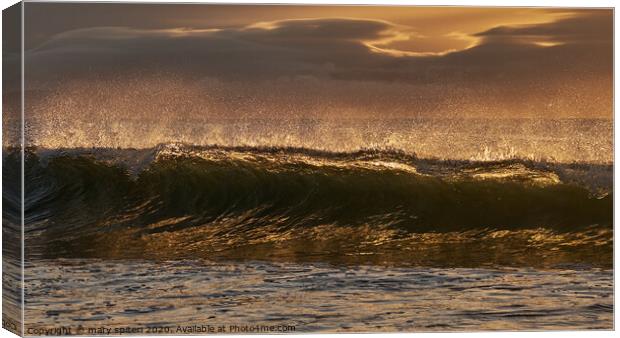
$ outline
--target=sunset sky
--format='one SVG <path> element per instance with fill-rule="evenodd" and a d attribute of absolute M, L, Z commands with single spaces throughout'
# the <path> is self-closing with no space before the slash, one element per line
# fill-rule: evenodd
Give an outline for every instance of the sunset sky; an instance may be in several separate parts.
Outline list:
<path fill-rule="evenodd" d="M 136 104 L 143 100 L 171 105 L 171 110 L 197 110 L 195 106 L 234 107 L 236 112 L 260 111 L 306 115 L 415 116 L 419 115 L 478 116 L 595 117 L 612 118 L 613 11 L 604 9 L 429 7 L 198 5 L 27 3 L 25 9 L 26 87 L 31 91 L 44 94 L 31 95 L 34 103 L 52 93 L 73 93 L 74 104 L 83 109 L 94 105 L 93 100 L 113 100 L 122 93 L 133 91 Z"/>

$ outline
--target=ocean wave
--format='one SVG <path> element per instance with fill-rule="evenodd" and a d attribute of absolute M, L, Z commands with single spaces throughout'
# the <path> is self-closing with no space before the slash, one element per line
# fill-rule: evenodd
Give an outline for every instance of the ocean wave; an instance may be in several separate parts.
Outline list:
<path fill-rule="evenodd" d="M 232 247 L 253 241 L 264 242 L 298 239 L 316 240 L 348 229 L 350 238 L 358 231 L 374 232 L 377 238 L 401 239 L 414 234 L 476 234 L 501 231 L 520 232 L 542 229 L 558 234 L 582 234 L 595 229 L 611 229 L 613 214 L 612 190 L 609 181 L 613 176 L 611 166 L 580 163 L 563 164 L 513 160 L 489 162 L 455 161 L 419 158 L 414 155 L 396 151 L 365 150 L 352 153 L 336 153 L 296 148 L 200 147 L 169 144 L 146 150 L 118 149 L 95 149 L 31 150 L 26 153 L 26 232 L 34 247 L 48 255 L 83 255 L 97 247 L 87 244 L 100 238 L 123 239 L 129 252 L 133 242 L 174 234 L 174 246 L 187 248 L 198 244 L 216 251 L 213 245 L 206 246 L 204 241 L 224 247 Z M 18 209 L 17 181 L 13 180 L 3 188 L 4 217 L 13 220 Z M 4 157 L 4 182 L 19 169 L 19 157 L 13 152 Z M 530 233 L 529 245 L 536 236 Z M 586 237 L 601 240 L 599 235 Z"/>

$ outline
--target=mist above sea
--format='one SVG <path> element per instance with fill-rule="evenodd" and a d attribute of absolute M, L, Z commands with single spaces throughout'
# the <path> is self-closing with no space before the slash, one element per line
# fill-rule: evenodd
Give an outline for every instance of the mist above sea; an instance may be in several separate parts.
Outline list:
<path fill-rule="evenodd" d="M 164 114 L 159 118 L 131 118 L 94 120 L 86 118 L 71 119 L 60 116 L 53 119 L 32 118 L 26 120 L 26 140 L 28 145 L 47 149 L 68 148 L 148 148 L 173 142 L 191 145 L 243 146 L 258 147 L 293 147 L 335 152 L 349 152 L 361 150 L 395 150 L 425 158 L 485 161 L 521 159 L 567 163 L 579 162 L 610 164 L 613 160 L 613 121 L 605 119 L 461 118 L 393 118 L 389 119 L 363 118 L 340 119 L 336 118 L 193 118 L 182 119 Z M 5 138 L 4 147 L 8 146 L 9 138 Z"/>

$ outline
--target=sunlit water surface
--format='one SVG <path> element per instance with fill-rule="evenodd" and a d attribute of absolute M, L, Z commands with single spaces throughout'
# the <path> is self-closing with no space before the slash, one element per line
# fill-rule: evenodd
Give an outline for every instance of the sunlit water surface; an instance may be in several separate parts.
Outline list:
<path fill-rule="evenodd" d="M 320 263 L 278 263 L 255 261 L 235 262 L 185 261 L 151 262 L 145 261 L 55 260 L 28 265 L 26 269 L 26 328 L 47 328 L 65 326 L 85 329 L 103 327 L 114 328 L 156 326 L 170 327 L 170 334 L 177 334 L 180 327 L 198 325 L 281 325 L 294 326 L 296 332 L 443 331 L 490 330 L 528 330 L 611 329 L 613 324 L 613 274 L 611 270 L 573 268 L 544 270 L 528 268 L 396 268 L 377 266 L 336 266 Z"/>

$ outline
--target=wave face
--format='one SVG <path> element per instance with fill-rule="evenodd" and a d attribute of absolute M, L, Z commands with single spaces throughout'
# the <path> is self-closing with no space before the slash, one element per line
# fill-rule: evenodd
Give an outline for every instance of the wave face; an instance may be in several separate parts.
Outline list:
<path fill-rule="evenodd" d="M 26 155 L 26 226 L 27 254 L 32 257 L 144 258 L 163 259 L 192 258 L 287 258 L 343 260 L 377 260 L 400 263 L 440 265 L 465 264 L 469 261 L 485 264 L 538 264 L 544 255 L 546 264 L 583 263 L 598 265 L 611 264 L 613 206 L 612 189 L 613 166 L 596 164 L 559 164 L 521 160 L 487 162 L 423 159 L 398 151 L 365 151 L 338 153 L 295 148 L 203 147 L 168 144 L 149 149 L 95 149 L 31 150 Z M 2 193 L 9 220 L 19 199 L 10 187 Z M 18 157 L 13 153 L 4 157 L 5 176 L 18 169 Z"/>

